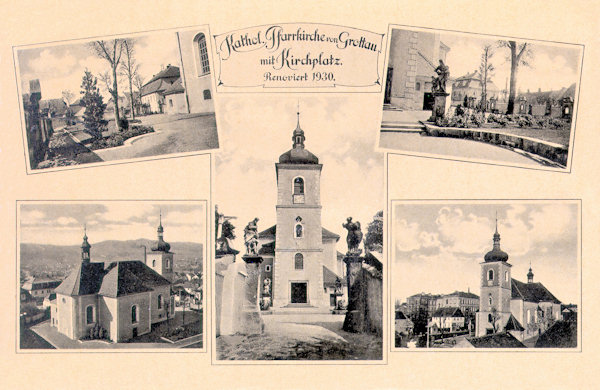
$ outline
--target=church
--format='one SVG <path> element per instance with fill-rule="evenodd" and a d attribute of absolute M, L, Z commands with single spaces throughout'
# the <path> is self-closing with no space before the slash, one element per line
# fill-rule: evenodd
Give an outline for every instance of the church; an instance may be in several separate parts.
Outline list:
<path fill-rule="evenodd" d="M 292 311 L 297 310 L 319 312 L 327 312 L 336 307 L 338 301 L 348 302 L 347 287 L 343 257 L 335 248 L 340 236 L 324 228 L 321 221 L 322 209 L 320 197 L 320 184 L 322 165 L 317 157 L 305 148 L 305 135 L 301 127 L 298 112 L 297 125 L 292 137 L 293 144 L 292 149 L 282 154 L 275 166 L 277 185 L 276 225 L 259 233 L 259 254 L 264 260 L 261 265 L 261 301 L 268 300 L 272 311 Z"/>
<path fill-rule="evenodd" d="M 511 273 L 512 266 L 508 261 L 509 255 L 500 248 L 500 236 L 496 224 L 496 228 L 493 238 L 493 248 L 484 257 L 484 262 L 480 263 L 481 267 L 481 289 L 479 309 L 476 318 L 476 337 L 506 331 L 521 341 L 543 334 L 555 321 L 561 320 L 561 303 L 542 283 L 534 282 L 534 275 L 530 266 L 527 276 L 527 284 L 512 278 Z"/>
<path fill-rule="evenodd" d="M 174 315 L 174 299 L 171 293 L 171 284 L 173 264 L 173 254 L 168 243 L 163 240 L 162 220 L 158 227 L 158 242 L 145 257 L 144 262 L 137 260 L 106 262 L 91 262 L 90 257 L 91 246 L 85 232 L 81 248 L 81 262 L 62 282 L 56 289 L 56 299 L 51 302 L 51 325 L 61 333 L 74 340 L 84 339 L 90 337 L 90 330 L 101 329 L 106 339 L 116 342 L 121 342 L 150 332 L 153 325 L 164 321 Z"/>

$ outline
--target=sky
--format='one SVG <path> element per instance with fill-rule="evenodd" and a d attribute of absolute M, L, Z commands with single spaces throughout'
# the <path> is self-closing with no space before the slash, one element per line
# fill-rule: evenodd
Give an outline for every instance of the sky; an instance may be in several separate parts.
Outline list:
<path fill-rule="evenodd" d="M 530 43 L 533 55 L 530 60 L 531 67 L 520 66 L 518 71 L 517 88 L 520 92 L 536 91 L 558 90 L 563 87 L 567 87 L 579 81 L 579 67 L 581 63 L 581 46 L 563 44 L 543 43 L 534 41 Z M 451 78 L 459 77 L 478 69 L 481 61 L 482 48 L 486 45 L 491 45 L 494 49 L 494 54 L 490 61 L 496 69 L 493 73 L 492 80 L 500 90 L 504 89 L 510 76 L 510 49 L 497 46 L 498 39 L 472 34 L 440 33 L 440 38 L 443 43 L 450 47 L 446 63 L 449 67 Z M 518 44 L 526 41 L 516 40 Z"/>
<path fill-rule="evenodd" d="M 83 75 L 86 68 L 96 76 L 111 69 L 107 61 L 98 57 L 89 45 L 89 41 L 79 41 L 76 43 L 20 49 L 17 55 L 19 66 L 22 93 L 29 93 L 29 80 L 39 78 L 42 91 L 42 99 L 61 98 L 62 90 L 69 90 L 75 94 L 77 99 L 81 97 L 80 88 Z M 140 67 L 139 72 L 145 83 L 169 64 L 179 66 L 180 62 L 176 34 L 173 30 L 166 32 L 157 32 L 136 36 L 135 51 L 135 58 Z M 124 95 L 128 90 L 128 83 L 124 77 L 120 82 L 119 95 Z M 107 90 L 99 80 L 98 84 L 106 101 L 109 97 Z"/>
<path fill-rule="evenodd" d="M 297 107 L 300 106 L 300 124 L 305 133 L 307 149 L 318 157 L 323 166 L 321 180 L 322 226 L 341 236 L 337 249 L 341 252 L 346 253 L 346 231 L 341 227 L 348 216 L 360 221 L 364 233 L 376 212 L 383 209 L 383 154 L 374 151 L 379 117 L 377 111 L 379 97 L 372 93 L 373 104 L 365 104 L 365 95 L 339 97 L 276 95 L 264 94 L 220 98 L 220 109 L 217 110 L 221 149 L 216 156 L 216 178 L 214 202 L 225 215 L 238 217 L 232 222 L 236 227 L 235 249 L 243 250 L 243 230 L 247 223 L 255 217 L 259 218 L 259 232 L 276 224 L 277 189 L 275 167 L 280 155 L 292 148 L 292 134 L 297 122 Z"/>
<path fill-rule="evenodd" d="M 206 210 L 203 202 L 164 202 L 142 201 L 107 201 L 88 203 L 79 202 L 27 203 L 21 204 L 19 217 L 20 225 L 20 242 L 59 245 L 79 245 L 82 241 L 84 225 L 86 225 L 90 244 L 107 240 L 133 240 L 141 238 L 156 240 L 159 221 L 159 212 L 162 211 L 162 223 L 164 230 L 164 239 L 168 242 L 182 242 L 205 243 Z"/>
<path fill-rule="evenodd" d="M 501 247 L 509 256 L 512 278 L 524 282 L 531 262 L 535 282 L 542 282 L 562 303 L 579 303 L 579 279 L 579 210 L 577 202 L 549 202 L 505 203 L 491 202 L 445 203 L 435 202 L 395 202 L 392 207 L 393 238 L 392 281 L 393 296 L 403 302 L 409 296 L 420 292 L 444 294 L 459 290 L 480 294 L 480 265 L 486 253 L 492 249 L 496 211 L 498 216 L 498 231 L 501 236 Z"/>

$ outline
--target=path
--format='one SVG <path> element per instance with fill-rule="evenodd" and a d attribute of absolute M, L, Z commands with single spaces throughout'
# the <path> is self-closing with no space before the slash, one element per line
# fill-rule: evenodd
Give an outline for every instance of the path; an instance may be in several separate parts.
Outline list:
<path fill-rule="evenodd" d="M 149 125 L 154 127 L 155 132 L 140 137 L 122 146 L 107 149 L 95 150 L 96 154 L 105 161 L 162 155 L 176 153 L 191 152 L 218 148 L 218 140 L 216 122 L 214 114 L 202 115 L 169 116 L 164 114 L 145 117 L 141 117 L 142 125 Z"/>

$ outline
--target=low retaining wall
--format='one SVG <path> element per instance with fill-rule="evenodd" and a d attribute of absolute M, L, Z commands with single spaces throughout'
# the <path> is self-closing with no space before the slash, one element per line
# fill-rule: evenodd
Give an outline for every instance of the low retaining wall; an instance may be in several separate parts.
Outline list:
<path fill-rule="evenodd" d="M 432 136 L 440 136 L 472 139 L 497 145 L 512 148 L 516 148 L 545 158 L 566 167 L 568 155 L 568 148 L 563 145 L 524 136 L 520 136 L 489 129 L 473 128 L 458 128 L 440 127 L 429 124 L 424 124 L 426 133 Z"/>

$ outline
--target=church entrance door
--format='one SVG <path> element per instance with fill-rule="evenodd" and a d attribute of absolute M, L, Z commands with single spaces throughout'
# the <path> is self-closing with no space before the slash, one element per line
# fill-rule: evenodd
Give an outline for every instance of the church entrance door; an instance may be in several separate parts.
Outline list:
<path fill-rule="evenodd" d="M 308 303 L 307 294 L 307 282 L 291 282 L 291 303 Z"/>

